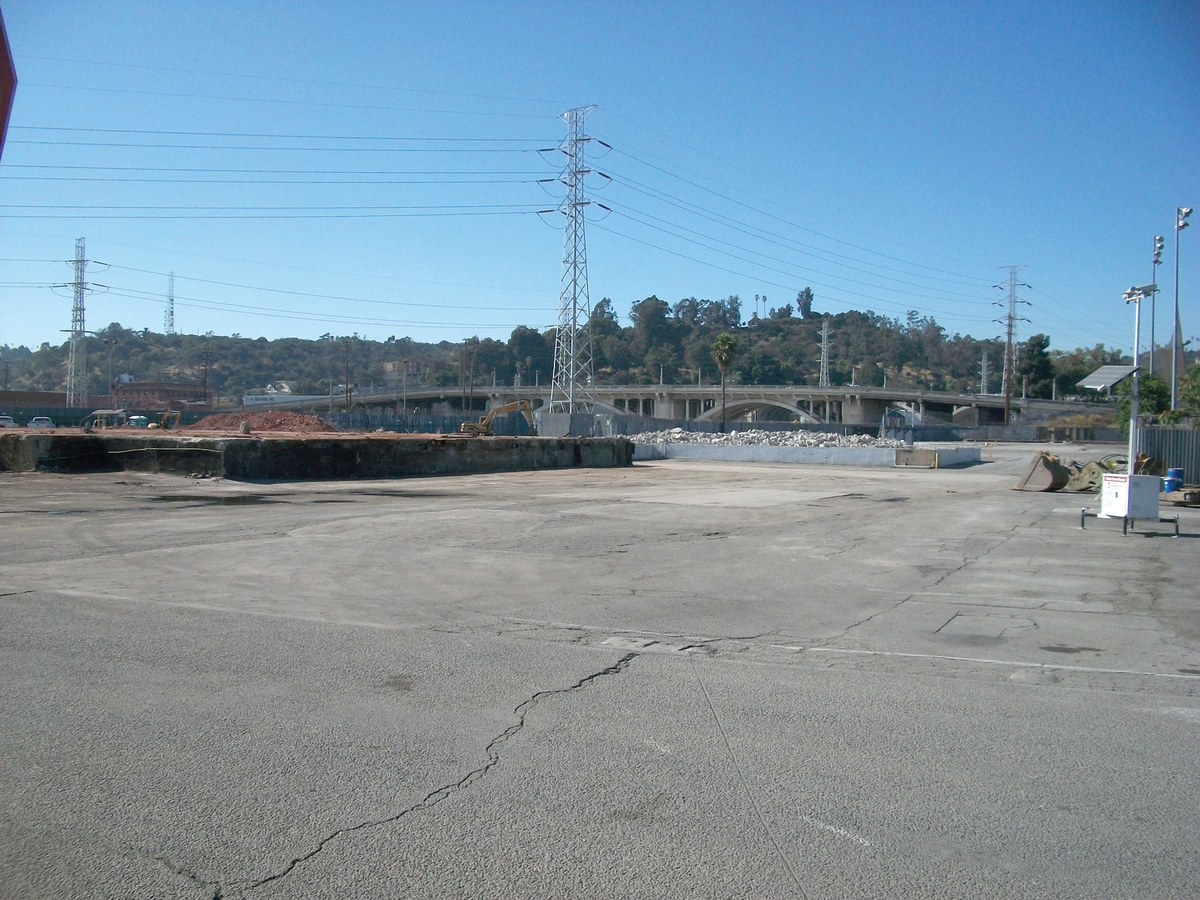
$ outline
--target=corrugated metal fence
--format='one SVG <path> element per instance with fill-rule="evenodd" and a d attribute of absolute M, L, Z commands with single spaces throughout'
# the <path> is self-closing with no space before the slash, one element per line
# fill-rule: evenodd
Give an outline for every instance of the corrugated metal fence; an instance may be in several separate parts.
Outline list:
<path fill-rule="evenodd" d="M 1183 468 L 1185 472 L 1184 478 L 1186 485 L 1200 485 L 1200 429 L 1190 428 L 1177 428 L 1162 426 L 1151 426 L 1140 429 L 1140 451 L 1163 462 L 1166 468 Z"/>

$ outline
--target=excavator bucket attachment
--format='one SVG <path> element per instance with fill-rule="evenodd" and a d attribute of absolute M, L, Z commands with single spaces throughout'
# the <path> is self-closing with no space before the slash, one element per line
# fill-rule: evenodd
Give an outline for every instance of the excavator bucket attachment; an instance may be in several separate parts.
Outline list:
<path fill-rule="evenodd" d="M 1032 461 L 1028 470 L 1012 489 L 1017 490 L 1039 492 L 1059 491 L 1067 485 L 1071 478 L 1071 471 L 1065 466 L 1061 465 L 1055 457 L 1050 454 L 1043 452 L 1037 454 Z"/>

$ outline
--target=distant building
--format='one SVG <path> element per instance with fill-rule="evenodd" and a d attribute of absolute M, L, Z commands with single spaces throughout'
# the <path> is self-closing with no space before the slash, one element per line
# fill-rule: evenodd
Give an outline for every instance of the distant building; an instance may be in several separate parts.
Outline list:
<path fill-rule="evenodd" d="M 124 382 L 119 380 L 112 387 L 110 404 L 115 408 L 143 410 L 163 410 L 188 406 L 211 406 L 213 393 L 211 388 L 206 388 L 201 384 L 176 383 Z"/>

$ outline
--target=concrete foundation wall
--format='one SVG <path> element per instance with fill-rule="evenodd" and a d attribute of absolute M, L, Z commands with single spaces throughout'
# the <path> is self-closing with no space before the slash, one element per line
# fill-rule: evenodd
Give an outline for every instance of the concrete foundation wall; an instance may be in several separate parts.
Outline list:
<path fill-rule="evenodd" d="M 21 435 L 0 435 L 0 470 L 77 472 L 126 470 L 158 473 L 219 476 L 239 480 L 315 480 L 406 477 L 514 471 L 556 468 L 629 466 L 633 459 L 633 444 L 625 439 L 491 437 L 487 438 L 319 439 L 260 438 L 138 437 L 91 435 Z"/>
<path fill-rule="evenodd" d="M 913 449 L 867 448 L 744 446 L 689 444 L 659 443 L 636 445 L 633 460 L 648 461 L 659 459 L 676 459 L 800 464 L 820 464 L 877 467 L 912 466 L 931 468 L 950 468 L 970 465 L 980 462 L 980 450 L 976 447 L 963 447 L 948 449 L 917 448 Z"/>
<path fill-rule="evenodd" d="M 883 448 L 842 448 L 708 445 L 698 444 L 675 444 L 663 443 L 636 445 L 634 460 L 677 459 L 801 464 L 821 464 L 867 466 L 891 466 L 895 464 L 896 450 Z"/>

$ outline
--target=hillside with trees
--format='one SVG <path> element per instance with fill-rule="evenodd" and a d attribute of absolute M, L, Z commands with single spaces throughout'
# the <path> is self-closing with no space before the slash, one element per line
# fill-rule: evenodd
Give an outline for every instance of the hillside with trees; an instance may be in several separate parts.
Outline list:
<path fill-rule="evenodd" d="M 721 375 L 712 352 L 717 334 L 731 333 L 739 348 L 728 375 L 729 383 L 816 385 L 820 376 L 822 329 L 828 323 L 830 383 L 979 391 L 983 353 L 989 357 L 989 392 L 1000 391 L 1004 347 L 999 338 L 949 334 L 933 319 L 911 310 L 903 320 L 865 310 L 826 315 L 813 310 L 813 293 L 807 288 L 792 302 L 744 322 L 739 296 L 716 300 L 685 298 L 671 305 L 653 295 L 632 305 L 627 325 L 622 325 L 610 298 L 596 302 L 590 322 L 595 373 L 599 384 L 719 384 Z M 325 393 L 346 383 L 379 386 L 406 365 L 410 385 L 457 387 L 473 377 L 476 384 L 547 384 L 552 376 L 554 334 L 521 325 L 505 341 L 473 337 L 459 343 L 423 344 L 402 336 L 381 341 L 327 334 L 316 340 L 249 338 L 213 335 L 169 335 L 131 330 L 114 323 L 86 339 L 89 394 L 104 395 L 109 378 L 127 374 L 137 381 L 208 381 L 223 397 L 234 398 L 275 381 L 288 381 L 298 393 Z M 1049 351 L 1050 336 L 1038 333 L 1019 346 L 1014 392 L 1042 398 L 1073 393 L 1076 382 L 1099 366 L 1122 361 L 1122 351 L 1099 347 Z M 0 364 L 14 390 L 64 390 L 68 344 L 35 349 L 3 346 Z"/>

